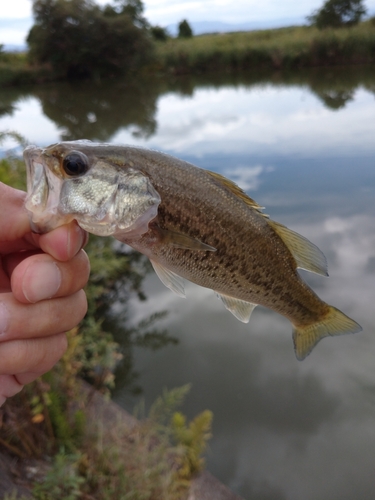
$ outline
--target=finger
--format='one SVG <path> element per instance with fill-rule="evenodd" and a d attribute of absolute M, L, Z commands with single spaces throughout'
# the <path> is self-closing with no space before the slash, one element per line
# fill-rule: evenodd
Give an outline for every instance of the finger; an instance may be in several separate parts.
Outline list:
<path fill-rule="evenodd" d="M 12 375 L 0 375 L 0 407 L 4 403 L 6 399 L 13 396 L 22 390 L 23 386 L 21 382 L 17 380 L 17 378 Z"/>
<path fill-rule="evenodd" d="M 0 227 L 0 241 L 14 241 L 22 238 L 30 229 L 29 221 L 27 212 L 24 206 L 24 204 L 26 193 L 12 188 L 0 182 L 0 198 L 2 206 L 0 217 L 1 222 Z"/>
<path fill-rule="evenodd" d="M 73 294 L 84 287 L 88 281 L 90 270 L 89 260 L 86 253 L 82 250 L 68 262 L 56 262 L 49 254 L 39 254 L 28 256 L 12 269 L 12 265 L 16 263 L 13 259 L 5 262 L 8 275 L 11 275 L 11 288 L 16 299 L 23 303 L 35 303 L 45 299 L 61 297 Z"/>
<path fill-rule="evenodd" d="M 81 229 L 75 221 L 42 235 L 34 235 L 34 241 L 43 251 L 49 254 L 59 261 L 67 261 L 76 255 L 87 243 L 88 239 L 88 235 L 85 231 Z"/>
<path fill-rule="evenodd" d="M 35 373 L 36 377 L 50 370 L 62 356 L 66 350 L 67 346 L 66 334 L 60 333 L 49 337 L 24 340 L 16 340 L 0 343 L 0 361 L 1 373 L 4 375 L 10 375 L 17 373 L 17 379 L 21 386 L 22 374 L 25 374 L 25 381 L 30 381 L 30 373 Z"/>
<path fill-rule="evenodd" d="M 85 293 L 81 290 L 69 296 L 47 300 L 32 304 L 21 304 L 14 297 L 12 293 L 3 293 L 0 300 L 0 349 L 1 347 L 1 342 L 11 340 L 46 337 L 63 331 L 67 331 L 76 326 L 83 318 L 87 310 L 87 303 Z M 0 362 L 0 372 L 2 372 L 2 367 Z"/>
<path fill-rule="evenodd" d="M 64 261 L 68 260 L 76 254 L 80 249 L 84 247 L 88 240 L 88 234 L 78 226 L 75 221 L 60 227 L 44 235 L 32 234 L 30 227 L 28 213 L 24 206 L 26 193 L 12 188 L 0 182 L 0 197 L 2 208 L 0 215 L 0 249 L 1 253 L 6 253 L 35 248 L 40 248 L 44 251 L 50 254 L 58 260 Z"/>
<path fill-rule="evenodd" d="M 33 372 L 19 373 L 21 374 L 14 375 L 15 380 L 16 380 L 22 388 L 23 386 L 32 382 L 45 373 L 44 371 L 40 372 L 34 368 L 35 371 Z M 63 355 L 65 351 L 61 354 Z"/>

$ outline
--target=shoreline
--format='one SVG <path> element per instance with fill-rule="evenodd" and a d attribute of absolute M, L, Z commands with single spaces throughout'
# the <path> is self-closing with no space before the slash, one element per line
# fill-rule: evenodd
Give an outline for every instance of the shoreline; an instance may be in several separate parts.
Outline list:
<path fill-rule="evenodd" d="M 23 495 L 24 500 L 33 498 L 30 487 L 37 479 L 41 480 L 51 467 L 51 462 L 46 459 L 38 458 L 17 459 L 0 448 L 0 498 L 5 498 L 5 495 L 17 494 L 16 498 Z M 83 398 L 87 400 L 86 411 L 90 419 L 100 420 L 104 429 L 109 430 L 120 421 L 122 425 L 126 425 L 129 430 L 129 434 L 135 430 L 139 424 L 138 420 L 111 400 L 107 399 L 87 383 L 82 380 L 80 384 Z M 186 500 L 235 500 L 245 500 L 240 496 L 234 493 L 209 472 L 205 470 L 192 478 Z"/>
<path fill-rule="evenodd" d="M 163 42 L 156 42 L 152 61 L 138 73 L 142 76 L 165 78 L 178 75 L 196 75 L 221 72 L 230 73 L 265 70 L 298 70 L 304 68 L 354 66 L 375 63 L 375 17 L 352 27 L 321 30 L 310 26 L 287 27 L 267 30 L 199 35 L 188 39 L 171 38 Z M 19 85 L 36 85 L 57 81 L 69 81 L 69 78 L 56 74 L 47 66 L 32 66 L 28 64 L 27 53 L 1 53 L 0 58 L 0 88 Z"/>

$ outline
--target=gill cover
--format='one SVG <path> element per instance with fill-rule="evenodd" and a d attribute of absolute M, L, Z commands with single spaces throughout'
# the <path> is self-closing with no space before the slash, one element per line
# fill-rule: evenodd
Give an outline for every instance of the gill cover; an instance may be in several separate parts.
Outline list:
<path fill-rule="evenodd" d="M 127 238 L 139 236 L 148 230 L 148 224 L 156 215 L 161 200 L 159 195 L 152 185 L 148 177 L 136 170 L 129 168 L 122 171 L 112 168 L 101 169 L 99 164 L 84 175 L 76 178 L 70 178 L 63 181 L 60 198 L 60 210 L 62 214 L 72 214 L 82 228 L 94 234 L 102 236 L 126 234 Z"/>

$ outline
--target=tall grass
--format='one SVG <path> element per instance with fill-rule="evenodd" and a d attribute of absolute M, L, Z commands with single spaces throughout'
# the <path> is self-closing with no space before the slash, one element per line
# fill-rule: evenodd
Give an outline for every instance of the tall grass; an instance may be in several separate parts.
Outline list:
<path fill-rule="evenodd" d="M 157 57 L 161 68 L 177 73 L 244 70 L 254 68 L 291 68 L 311 66 L 368 63 L 375 61 L 375 25 L 368 21 L 352 28 L 330 29 L 321 31 L 314 27 L 291 27 L 282 29 L 197 36 L 191 39 L 170 39 L 165 43 L 159 42 L 157 46 Z"/>

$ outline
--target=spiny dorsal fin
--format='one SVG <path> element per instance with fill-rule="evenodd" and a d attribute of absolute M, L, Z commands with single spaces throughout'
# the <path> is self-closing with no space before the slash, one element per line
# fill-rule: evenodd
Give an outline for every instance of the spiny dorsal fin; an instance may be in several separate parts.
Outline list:
<path fill-rule="evenodd" d="M 261 211 L 265 209 L 247 195 L 239 186 L 229 179 L 215 172 L 207 171 L 207 173 L 236 196 L 238 198 L 250 207 L 258 211 L 262 215 L 267 218 L 269 217 Z"/>
<path fill-rule="evenodd" d="M 304 237 L 286 227 L 279 223 L 269 219 L 268 223 L 279 236 L 281 238 L 292 254 L 296 262 L 298 268 L 304 269 L 324 276 L 328 276 L 326 258 L 319 248 Z"/>

